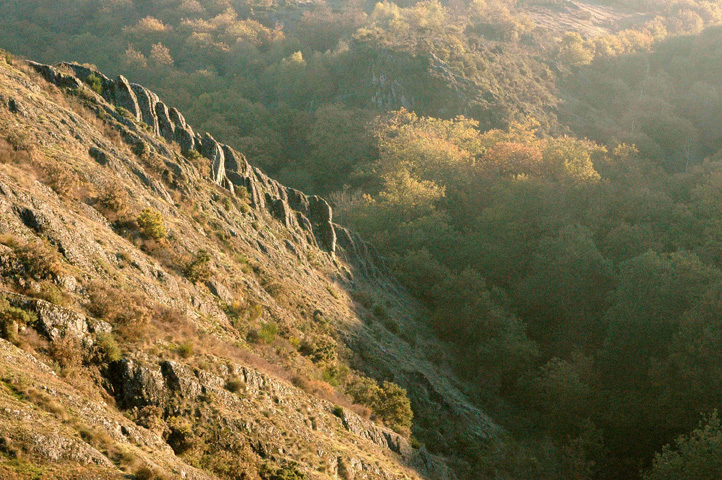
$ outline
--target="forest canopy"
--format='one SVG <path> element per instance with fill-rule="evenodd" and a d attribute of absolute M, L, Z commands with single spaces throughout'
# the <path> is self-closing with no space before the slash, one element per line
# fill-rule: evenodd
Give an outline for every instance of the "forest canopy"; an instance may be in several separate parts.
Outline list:
<path fill-rule="evenodd" d="M 421 319 L 457 351 L 452 366 L 472 385 L 477 402 L 499 419 L 515 438 L 505 448 L 466 438 L 442 438 L 430 426 L 414 425 L 414 433 L 433 451 L 456 456 L 501 478 L 647 478 L 713 478 L 722 468 L 708 457 L 710 449 L 720 450 L 719 418 L 713 412 L 722 407 L 722 234 L 722 93 L 718 84 L 722 73 L 722 4 L 718 1 L 597 1 L 631 19 L 601 33 L 567 1 L 518 0 L 335 2 L 197 0 L 28 0 L 0 4 L 0 47 L 39 61 L 84 61 L 148 86 L 185 114 L 191 124 L 245 153 L 251 161 L 286 184 L 331 198 L 338 221 L 357 230 L 389 258 L 401 282 L 426 305 L 429 314 Z M 539 11 L 586 20 L 586 28 L 547 28 Z"/>

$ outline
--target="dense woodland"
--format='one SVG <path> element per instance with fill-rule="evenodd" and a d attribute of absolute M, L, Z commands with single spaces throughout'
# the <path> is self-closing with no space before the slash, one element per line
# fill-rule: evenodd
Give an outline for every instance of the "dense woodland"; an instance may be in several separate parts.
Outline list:
<path fill-rule="evenodd" d="M 412 429 L 429 447 L 468 459 L 492 478 L 701 478 L 720 476 L 721 428 L 715 411 L 722 406 L 722 201 L 722 27 L 722 3 L 716 1 L 598 2 L 643 14 L 640 21 L 597 37 L 538 28 L 529 12 L 540 6 L 561 14 L 571 7 L 564 1 L 507 0 L 366 2 L 358 0 L 300 3 L 269 0 L 21 0 L 0 4 L 0 47 L 37 60 L 88 62 L 152 88 L 188 116 L 190 123 L 245 152 L 250 160 L 284 183 L 332 198 L 339 221 L 356 229 L 393 260 L 399 279 L 430 308 L 427 321 L 441 337 L 457 346 L 456 370 L 475 385 L 477 399 L 513 436 L 498 445 L 461 444 L 451 446 L 419 421 Z"/>

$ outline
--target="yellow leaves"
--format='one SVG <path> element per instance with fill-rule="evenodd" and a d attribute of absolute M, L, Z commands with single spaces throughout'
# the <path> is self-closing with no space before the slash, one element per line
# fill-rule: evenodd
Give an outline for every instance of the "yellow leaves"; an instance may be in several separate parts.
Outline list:
<path fill-rule="evenodd" d="M 152 60 L 159 64 L 168 66 L 173 65 L 174 61 L 170 53 L 170 50 L 161 43 L 153 44 L 151 51 L 150 56 Z"/>
<path fill-rule="evenodd" d="M 525 145 L 520 143 L 506 142 L 499 142 L 491 148 L 489 152 L 485 155 L 481 168 L 488 171 L 492 171 L 498 174 L 514 176 L 528 174 L 534 176 L 541 176 L 544 174 L 542 161 L 543 157 L 542 153 L 538 146 L 534 145 Z"/>
<path fill-rule="evenodd" d="M 298 52 L 295 52 L 289 56 L 283 59 L 283 63 L 285 64 L 296 65 L 304 65 L 306 64 L 305 60 L 301 51 L 296 51 Z"/>
<path fill-rule="evenodd" d="M 403 109 L 391 114 L 377 126 L 376 134 L 379 140 L 380 158 L 378 169 L 382 175 L 404 169 L 419 178 L 445 183 L 464 171 L 465 167 L 473 165 L 476 156 L 481 150 L 480 134 L 478 130 L 476 121 L 460 116 L 453 120 L 444 120 L 428 117 L 421 118 Z"/>
<path fill-rule="evenodd" d="M 255 20 L 251 19 L 239 20 L 235 11 L 230 8 L 224 12 L 210 19 L 186 19 L 181 22 L 181 28 L 190 32 L 198 43 L 201 39 L 206 46 L 214 45 L 218 47 L 224 45 L 228 46 L 242 42 L 247 42 L 258 45 L 278 40 L 283 38 L 283 33 L 280 27 L 271 30 Z M 220 48 L 224 50 L 228 48 Z"/>
<path fill-rule="evenodd" d="M 575 32 L 567 32 L 562 39 L 559 53 L 559 57 L 561 61 L 569 65 L 575 66 L 588 64 L 595 58 L 594 44 L 586 43 L 579 33 Z"/>
<path fill-rule="evenodd" d="M 125 51 L 122 57 L 122 60 L 125 66 L 129 68 L 138 68 L 142 69 L 147 67 L 147 59 L 144 54 L 136 49 L 132 46 L 129 46 Z"/>
<path fill-rule="evenodd" d="M 372 40 L 381 44 L 417 50 L 423 45 L 428 45 L 432 48 L 439 47 L 443 44 L 449 43 L 464 44 L 457 38 L 461 31 L 448 14 L 446 8 L 436 0 L 425 0 L 407 8 L 401 8 L 391 2 L 386 1 L 377 3 L 369 16 L 367 24 L 359 29 L 354 37 L 359 40 Z"/>
<path fill-rule="evenodd" d="M 429 213 L 433 210 L 434 204 L 445 196 L 445 188 L 437 185 L 431 181 L 415 179 L 405 168 L 388 174 L 384 178 L 384 188 L 379 195 L 382 205 L 390 207 L 404 217 L 409 219 Z"/>
<path fill-rule="evenodd" d="M 600 177 L 591 160 L 594 155 L 606 153 L 606 149 L 592 142 L 568 137 L 541 139 L 536 136 L 538 123 L 532 119 L 522 123 L 513 123 L 508 131 L 492 130 L 483 135 L 482 141 L 487 150 L 478 163 L 478 171 L 483 176 L 499 175 L 520 178 L 536 177 L 577 182 L 597 181 Z"/>
<path fill-rule="evenodd" d="M 125 32 L 136 34 L 159 33 L 170 31 L 171 27 L 166 25 L 160 20 L 152 16 L 148 16 L 138 21 L 136 25 L 124 28 Z"/>
<path fill-rule="evenodd" d="M 548 173 L 561 179 L 569 179 L 575 182 L 582 182 L 597 181 L 600 177 L 598 172 L 594 168 L 592 161 L 592 153 L 597 152 L 605 152 L 604 148 L 592 143 L 569 137 L 560 138 L 548 140 L 543 155 L 544 161 L 548 166 Z"/>

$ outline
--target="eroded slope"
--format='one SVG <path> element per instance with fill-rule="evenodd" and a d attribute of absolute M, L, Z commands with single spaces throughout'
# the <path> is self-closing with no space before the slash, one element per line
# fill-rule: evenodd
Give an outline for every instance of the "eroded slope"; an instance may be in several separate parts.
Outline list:
<path fill-rule="evenodd" d="M 23 479 L 42 472 L 55 475 L 69 466 L 88 477 L 119 478 L 124 472 L 200 478 L 275 478 L 280 474 L 314 478 L 453 478 L 444 461 L 422 449 L 413 449 L 391 416 L 383 418 L 402 435 L 368 420 L 369 406 L 353 405 L 374 384 L 383 395 L 393 391 L 368 379 L 362 372 L 407 387 L 419 427 L 413 427 L 418 437 L 442 439 L 432 450 L 447 453 L 458 437 L 483 439 L 493 435 L 498 428 L 469 402 L 443 364 L 443 348 L 414 320 L 424 312 L 386 273 L 381 259 L 353 233 L 333 223 L 332 211 L 325 201 L 282 186 L 248 164 L 243 155 L 205 135 L 197 135 L 176 110 L 167 108 L 153 93 L 120 77 L 113 81 L 86 67 L 64 65 L 56 68 L 10 60 L 0 63 L 0 222 L 4 334 L 18 346 L 2 341 L 0 406 L 5 413 L 1 467 Z"/>

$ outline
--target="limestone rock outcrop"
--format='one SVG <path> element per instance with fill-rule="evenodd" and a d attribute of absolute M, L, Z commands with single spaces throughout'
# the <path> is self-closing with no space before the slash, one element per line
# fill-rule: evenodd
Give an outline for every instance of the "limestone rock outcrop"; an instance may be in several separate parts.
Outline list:
<path fill-rule="evenodd" d="M 179 111 L 163 103 L 156 94 L 140 85 L 131 83 L 122 75 L 113 80 L 89 67 L 71 63 L 52 66 L 30 62 L 31 66 L 50 82 L 62 87 L 80 89 L 92 74 L 99 78 L 102 89 L 101 96 L 110 103 L 127 111 L 133 119 L 146 125 L 149 131 L 164 138 L 169 142 L 175 142 L 186 155 L 196 151 L 210 162 L 211 181 L 233 192 L 239 188 L 246 190 L 251 208 L 270 214 L 288 228 L 295 229 L 300 235 L 332 255 L 340 254 L 346 261 L 362 266 L 361 271 L 371 274 L 385 263 L 374 250 L 356 235 L 333 222 L 333 212 L 327 201 L 317 196 L 309 197 L 297 190 L 282 185 L 248 163 L 244 155 L 227 145 L 219 143 L 208 133 L 201 135 L 194 131 Z"/>

